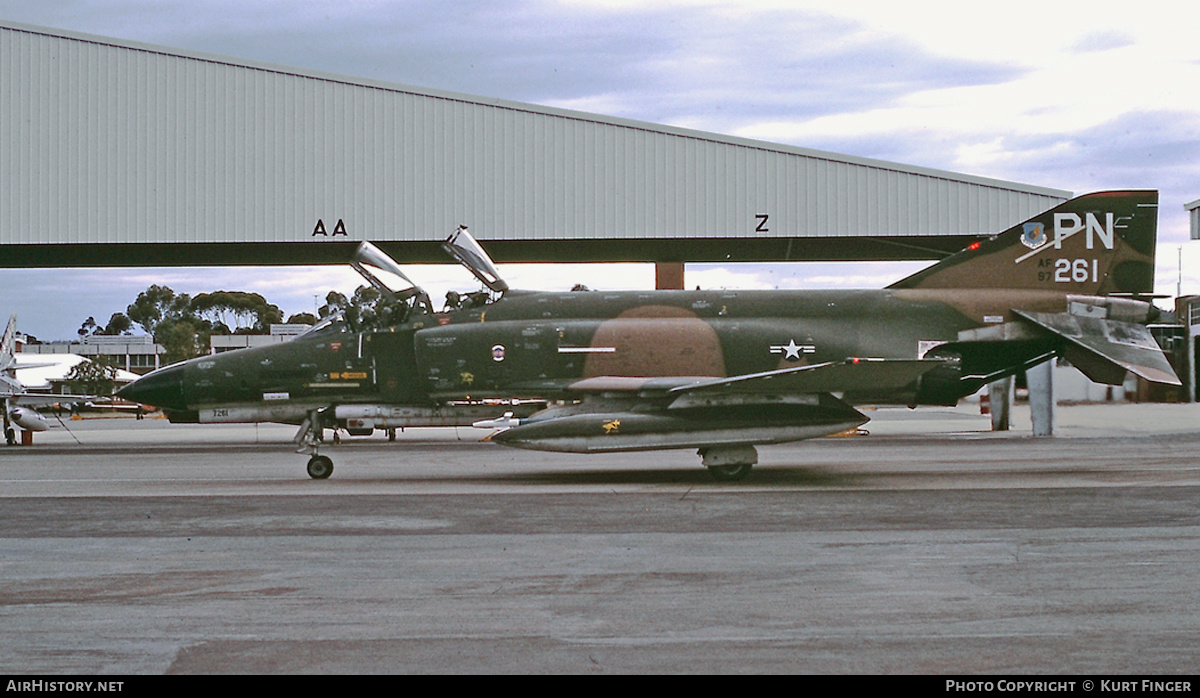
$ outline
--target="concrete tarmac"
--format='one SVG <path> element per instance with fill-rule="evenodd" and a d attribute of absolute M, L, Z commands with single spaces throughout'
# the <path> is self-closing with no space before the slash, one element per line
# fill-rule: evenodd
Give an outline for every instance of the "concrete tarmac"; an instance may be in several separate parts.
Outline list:
<path fill-rule="evenodd" d="M 873 411 L 868 434 L 760 448 L 760 464 L 742 484 L 712 482 L 690 450 L 587 457 L 519 451 L 480 442 L 472 429 L 410 430 L 392 444 L 379 436 L 328 447 L 337 469 L 329 481 L 310 481 L 290 443 L 294 427 L 270 425 L 171 425 L 162 420 L 88 419 L 37 436 L 35 446 L 0 449 L 0 552 L 5 582 L 0 592 L 0 670 L 23 674 L 92 673 L 697 672 L 1191 674 L 1200 662 L 1200 405 L 1098 405 L 1059 408 L 1058 436 L 1034 439 L 1018 406 L 1015 431 L 994 434 L 976 408 Z"/>

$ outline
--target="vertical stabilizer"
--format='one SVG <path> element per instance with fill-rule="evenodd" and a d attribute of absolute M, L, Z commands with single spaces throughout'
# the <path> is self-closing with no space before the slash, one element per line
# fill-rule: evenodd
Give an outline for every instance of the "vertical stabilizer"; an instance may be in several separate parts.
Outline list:
<path fill-rule="evenodd" d="M 1084 295 L 1149 294 L 1153 292 L 1158 196 L 1156 190 L 1099 192 L 1074 198 L 986 240 L 982 240 L 939 262 L 890 286 L 895 289 L 983 288 L 1045 290 Z"/>
<path fill-rule="evenodd" d="M 15 366 L 15 341 L 17 316 L 14 312 L 10 317 L 2 339 L 0 342 L 0 371 L 11 372 Z"/>

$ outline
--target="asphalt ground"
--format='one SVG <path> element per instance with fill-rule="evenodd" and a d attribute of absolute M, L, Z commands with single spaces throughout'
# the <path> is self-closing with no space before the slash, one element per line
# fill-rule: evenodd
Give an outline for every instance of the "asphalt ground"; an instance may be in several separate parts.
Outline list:
<path fill-rule="evenodd" d="M 672 672 L 1132 674 L 1196 672 L 1200 656 L 1200 405 L 1061 405 L 1055 438 L 1031 438 L 1026 412 L 1017 407 L 1013 432 L 992 433 L 976 408 L 873 411 L 868 434 L 760 448 L 760 466 L 741 484 L 714 483 L 689 450 L 586 457 L 512 450 L 481 442 L 473 429 L 408 430 L 394 444 L 377 435 L 328 447 L 337 468 L 331 480 L 311 481 L 289 443 L 295 428 L 275 425 L 170 425 L 163 420 L 87 419 L 37 435 L 35 446 L 0 449 L 0 628 L 0 672 L 21 674 L 296 673 L 597 673 Z"/>

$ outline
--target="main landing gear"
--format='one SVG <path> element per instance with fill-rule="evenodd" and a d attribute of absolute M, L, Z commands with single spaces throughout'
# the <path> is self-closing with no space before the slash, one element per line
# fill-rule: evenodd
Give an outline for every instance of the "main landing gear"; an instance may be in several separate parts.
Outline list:
<path fill-rule="evenodd" d="M 332 459 L 327 456 L 319 455 L 318 449 L 325 426 L 324 419 L 324 410 L 311 410 L 301 425 L 294 439 L 298 447 L 297 452 L 311 455 L 307 465 L 307 474 L 314 479 L 327 479 L 332 475 L 334 468 Z"/>
<path fill-rule="evenodd" d="M 12 422 L 10 416 L 8 399 L 3 400 L 3 428 L 5 440 L 8 446 L 12 446 L 16 444 L 16 434 L 15 430 L 12 426 Z"/>
<path fill-rule="evenodd" d="M 321 455 L 313 455 L 308 462 L 307 467 L 307 471 L 310 477 L 314 479 L 326 479 L 330 477 L 333 471 L 333 462 L 329 457 Z"/>
<path fill-rule="evenodd" d="M 758 460 L 756 449 L 751 445 L 737 445 L 700 448 L 697 453 L 702 457 L 702 465 L 708 468 L 710 475 L 719 482 L 731 482 L 743 480 L 750 472 Z"/>

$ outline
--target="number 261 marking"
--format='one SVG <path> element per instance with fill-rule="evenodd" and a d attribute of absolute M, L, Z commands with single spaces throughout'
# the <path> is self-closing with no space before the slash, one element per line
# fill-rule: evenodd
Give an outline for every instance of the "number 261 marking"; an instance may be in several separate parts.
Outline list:
<path fill-rule="evenodd" d="M 1057 283 L 1086 282 L 1098 282 L 1098 260 L 1077 259 L 1073 260 L 1063 259 L 1057 259 L 1054 264 L 1053 281 Z"/>

